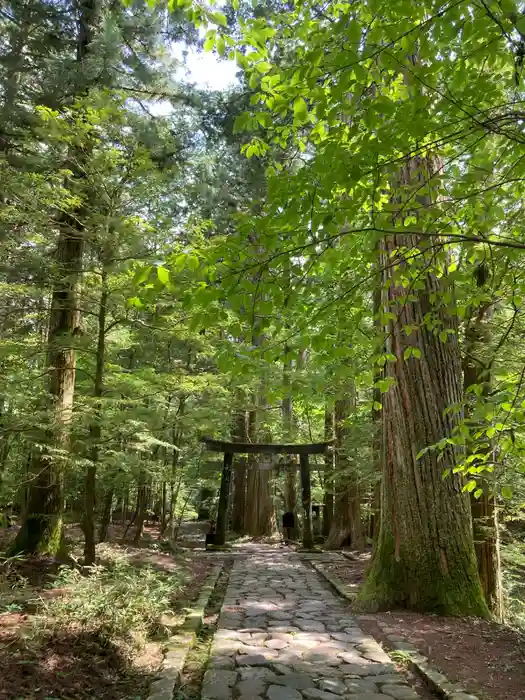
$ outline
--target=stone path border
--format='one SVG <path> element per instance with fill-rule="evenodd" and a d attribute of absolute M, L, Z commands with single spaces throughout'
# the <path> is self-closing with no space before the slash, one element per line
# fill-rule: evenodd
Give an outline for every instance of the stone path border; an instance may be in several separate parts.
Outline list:
<path fill-rule="evenodd" d="M 352 589 L 335 576 L 324 569 L 322 563 L 310 560 L 311 565 L 339 594 L 350 602 L 354 602 L 355 595 Z"/>
<path fill-rule="evenodd" d="M 166 645 L 166 650 L 161 669 L 156 680 L 151 685 L 147 700 L 172 700 L 176 683 L 178 682 L 188 654 L 195 642 L 196 636 L 203 623 L 204 614 L 214 590 L 224 565 L 224 562 L 214 567 L 201 589 L 197 602 L 190 610 L 184 622 L 169 639 Z"/>
<path fill-rule="evenodd" d="M 461 685 L 452 683 L 448 678 L 429 663 L 428 658 L 421 654 L 417 648 L 402 638 L 394 634 L 394 630 L 390 629 L 386 623 L 380 621 L 374 616 L 370 616 L 381 628 L 389 642 L 396 651 L 400 651 L 406 656 L 410 669 L 421 677 L 426 686 L 439 697 L 445 700 L 478 700 L 477 696 L 465 692 Z M 334 589 L 343 597 L 352 603 L 356 595 L 338 578 L 324 569 L 322 563 L 310 560 L 312 567 L 327 580 Z M 367 616 L 356 615 L 357 620 L 366 620 Z"/>
<path fill-rule="evenodd" d="M 374 618 L 375 621 L 382 630 L 391 645 L 398 651 L 402 652 L 406 657 L 410 668 L 420 676 L 429 689 L 441 698 L 445 700 L 478 700 L 477 696 L 467 693 L 461 685 L 453 683 L 443 674 L 430 664 L 428 658 L 421 654 L 417 648 L 400 636 L 394 634 L 394 630 L 388 627 L 387 623 L 378 620 Z"/>

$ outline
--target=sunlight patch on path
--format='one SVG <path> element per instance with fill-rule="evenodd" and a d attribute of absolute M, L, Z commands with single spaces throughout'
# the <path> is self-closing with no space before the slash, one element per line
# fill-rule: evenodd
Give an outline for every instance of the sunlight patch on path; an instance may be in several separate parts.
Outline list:
<path fill-rule="evenodd" d="M 343 697 L 364 700 L 418 700 L 418 693 L 406 683 L 406 678 L 395 667 L 377 642 L 361 630 L 345 604 L 327 586 L 314 571 L 301 562 L 297 553 L 262 546 L 237 555 L 212 646 L 210 664 L 203 681 L 202 700 L 311 700 L 339 700 Z"/>

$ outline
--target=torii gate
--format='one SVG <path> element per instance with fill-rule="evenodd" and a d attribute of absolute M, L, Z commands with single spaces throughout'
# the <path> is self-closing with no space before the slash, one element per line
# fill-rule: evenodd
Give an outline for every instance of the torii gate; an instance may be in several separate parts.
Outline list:
<path fill-rule="evenodd" d="M 215 541 L 218 545 L 224 545 L 226 536 L 228 504 L 232 474 L 233 454 L 298 454 L 300 461 L 300 471 L 304 517 L 303 532 L 303 546 L 310 550 L 313 546 L 312 514 L 311 501 L 311 487 L 309 455 L 314 454 L 324 454 L 333 443 L 333 441 L 305 444 L 242 443 L 222 441 L 204 437 L 202 441 L 210 451 L 223 452 L 224 458 L 218 507 Z"/>

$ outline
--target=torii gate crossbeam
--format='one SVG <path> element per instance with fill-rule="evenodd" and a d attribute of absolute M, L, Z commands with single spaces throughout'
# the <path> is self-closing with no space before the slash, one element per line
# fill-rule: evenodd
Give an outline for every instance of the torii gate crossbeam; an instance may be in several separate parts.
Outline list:
<path fill-rule="evenodd" d="M 300 469 L 302 493 L 302 501 L 304 517 L 303 534 L 303 546 L 308 549 L 313 548 L 313 536 L 311 498 L 311 485 L 309 459 L 309 454 L 324 454 L 333 443 L 333 441 L 305 444 L 240 443 L 217 440 L 210 438 L 201 438 L 208 450 L 223 453 L 224 457 L 218 508 L 215 541 L 218 545 L 224 545 L 226 537 L 228 504 L 232 474 L 233 454 L 298 454 L 300 459 Z"/>

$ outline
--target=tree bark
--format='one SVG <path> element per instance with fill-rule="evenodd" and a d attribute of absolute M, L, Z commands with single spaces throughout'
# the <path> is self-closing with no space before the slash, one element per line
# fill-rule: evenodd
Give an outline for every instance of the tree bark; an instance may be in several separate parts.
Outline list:
<path fill-rule="evenodd" d="M 334 451 L 327 451 L 325 455 L 324 489 L 323 500 L 323 535 L 326 541 L 332 528 L 334 516 Z M 326 441 L 332 440 L 334 435 L 334 411 L 327 407 L 325 408 L 324 433 Z"/>
<path fill-rule="evenodd" d="M 114 493 L 114 489 L 112 486 L 106 493 L 104 497 L 103 506 L 99 527 L 98 542 L 102 543 L 106 541 L 110 522 L 111 520 L 112 509 Z"/>
<path fill-rule="evenodd" d="M 224 460 L 219 498 L 217 519 L 215 543 L 219 545 L 224 545 L 226 540 L 228 512 L 228 508 L 231 482 L 233 457 L 233 453 L 224 453 Z"/>
<path fill-rule="evenodd" d="M 63 477 L 65 456 L 69 447 L 69 431 L 72 415 L 76 368 L 75 336 L 79 328 L 78 293 L 81 277 L 84 247 L 84 221 L 87 216 L 83 202 L 74 214 L 65 214 L 62 218 L 55 256 L 56 276 L 52 296 L 47 343 L 48 347 L 46 362 L 49 374 L 49 385 L 48 392 L 53 419 L 44 439 L 45 446 L 40 450 L 34 449 L 31 470 L 33 477 L 29 489 L 26 518 L 10 550 L 11 555 L 19 552 L 40 553 L 55 555 L 64 547 L 62 514 L 63 510 Z M 80 5 L 77 41 L 77 64 L 81 67 L 89 51 L 98 19 L 99 5 L 98 0 L 83 0 Z M 85 179 L 84 163 L 89 151 L 88 143 L 83 148 L 73 147 L 70 156 L 70 167 L 73 173 L 68 184 L 75 192 L 79 183 Z"/>
<path fill-rule="evenodd" d="M 245 457 L 240 457 L 236 461 L 234 472 L 232 518 L 232 527 L 233 531 L 240 535 L 245 535 L 246 494 L 247 482 L 247 466 Z M 236 442 L 248 442 L 247 415 L 245 408 L 239 408 L 235 413 L 232 439 Z M 241 405 L 243 401 L 243 396 L 238 397 Z"/>
<path fill-rule="evenodd" d="M 85 540 L 84 545 L 84 565 L 89 566 L 95 562 L 96 553 L 95 526 L 96 476 L 99 459 L 100 442 L 102 433 L 102 405 L 101 401 L 104 391 L 105 348 L 107 304 L 109 296 L 107 267 L 103 265 L 101 281 L 102 288 L 98 316 L 96 362 L 93 395 L 96 399 L 94 410 L 93 420 L 89 428 L 91 444 L 90 464 L 86 469 L 84 503 L 84 516 L 83 527 Z"/>
<path fill-rule="evenodd" d="M 311 480 L 310 473 L 309 458 L 307 454 L 300 454 L 300 461 L 301 482 L 302 490 L 303 520 L 303 548 L 308 549 L 313 548 L 312 505 L 311 502 Z"/>
<path fill-rule="evenodd" d="M 292 359 L 285 359 L 283 362 L 283 387 L 284 397 L 282 401 L 283 430 L 284 442 L 289 443 L 293 442 L 295 433 L 294 429 L 293 402 L 291 390 L 291 383 Z M 285 465 L 285 482 L 284 499 L 285 511 L 293 513 L 294 517 L 294 522 L 297 523 L 297 474 L 296 461 L 295 456 L 286 456 Z M 285 346 L 285 356 L 289 352 L 289 348 Z M 295 527 L 292 536 L 295 537 Z"/>
<path fill-rule="evenodd" d="M 335 463 L 336 481 L 333 524 L 325 544 L 328 549 L 337 549 L 346 545 L 358 550 L 362 549 L 364 544 L 361 518 L 360 497 L 358 478 L 355 467 L 348 456 L 348 447 L 349 431 L 347 423 L 350 416 L 355 410 L 355 386 L 349 387 L 347 399 L 336 399 L 334 421 L 335 431 Z"/>
<path fill-rule="evenodd" d="M 144 523 L 146 516 L 148 501 L 148 488 L 147 484 L 141 484 L 138 489 L 136 527 L 133 541 L 137 546 L 139 543 L 143 533 Z"/>
<path fill-rule="evenodd" d="M 381 255 L 383 300 L 384 324 L 386 351 L 396 358 L 385 365 L 385 379 L 392 384 L 383 399 L 382 422 L 383 440 L 380 532 L 370 571 L 358 597 L 357 608 L 373 610 L 403 608 L 449 615 L 476 615 L 485 617 L 488 613 L 478 575 L 472 535 L 472 525 L 468 498 L 462 491 L 463 479 L 453 471 L 457 461 L 454 444 L 446 443 L 441 451 L 429 450 L 419 456 L 420 451 L 450 437 L 459 417 L 446 409 L 461 404 L 461 364 L 457 333 L 457 318 L 452 307 L 453 291 L 446 283 L 446 276 L 437 277 L 433 272 L 434 252 L 429 246 L 433 243 L 415 234 L 401 233 L 384 238 Z M 427 190 L 440 165 L 435 159 L 417 157 L 406 160 L 399 177 L 398 199 L 406 204 L 419 190 L 426 183 Z M 417 262 L 407 265 L 406 256 L 418 252 Z M 439 337 L 439 331 L 452 330 L 444 343 Z M 422 203 L 418 195 L 419 206 L 431 203 L 427 196 Z M 443 479 L 444 470 L 449 470 L 449 475 Z M 416 348 L 415 357 L 408 348 Z"/>
<path fill-rule="evenodd" d="M 504 607 L 502 586 L 498 510 L 495 497 L 494 475 L 489 472 L 483 472 L 475 477 L 483 493 L 477 499 L 473 490 L 470 495 L 473 523 L 475 548 L 478 565 L 478 570 L 485 599 L 491 612 L 498 621 L 503 621 Z M 465 392 L 474 385 L 481 385 L 481 397 L 486 397 L 490 392 L 493 382 L 490 349 L 492 337 L 490 325 L 494 309 L 494 302 L 490 300 L 482 303 L 475 309 L 468 323 L 465 335 L 463 370 L 463 382 Z M 475 275 L 478 288 L 484 288 L 489 280 L 488 266 L 484 263 L 477 267 Z M 482 445 L 479 440 L 469 446 L 470 453 L 491 451 L 490 440 L 486 439 Z M 476 395 L 465 393 L 466 411 L 470 414 L 476 401 Z M 472 425 L 473 433 L 477 431 L 477 425 Z"/>

